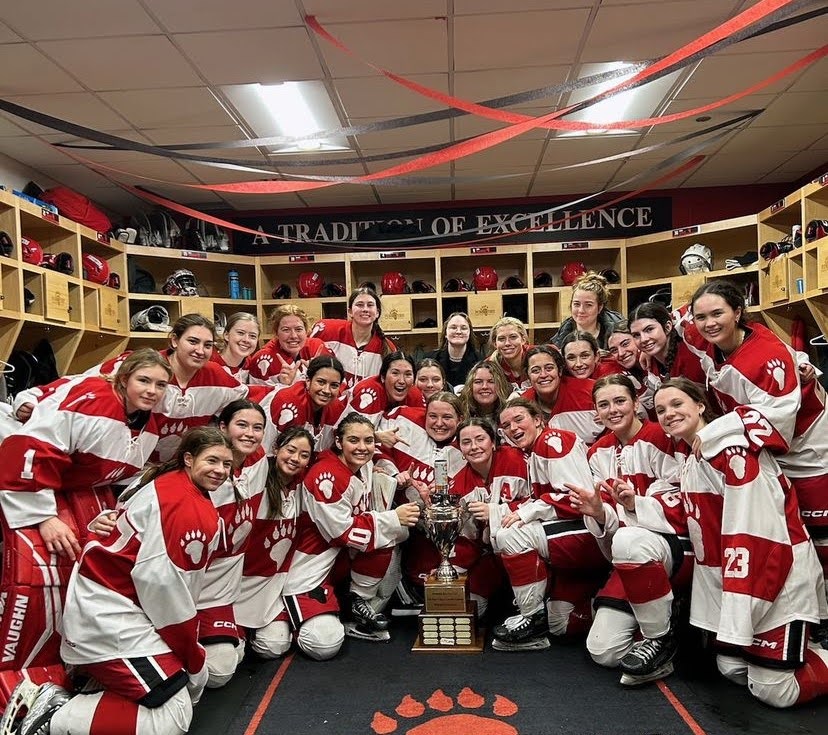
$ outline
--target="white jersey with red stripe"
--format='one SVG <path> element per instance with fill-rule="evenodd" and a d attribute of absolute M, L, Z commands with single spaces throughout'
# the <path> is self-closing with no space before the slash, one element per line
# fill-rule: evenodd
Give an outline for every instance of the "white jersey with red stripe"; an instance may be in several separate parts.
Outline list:
<path fill-rule="evenodd" d="M 828 416 L 825 391 L 815 379 L 801 386 L 794 352 L 764 325 L 749 323 L 744 342 L 725 359 L 699 332 L 693 323 L 685 325 L 685 340 L 700 360 L 710 386 L 727 414 L 711 423 L 704 432 L 714 441 L 722 437 L 744 435 L 755 448 L 761 448 L 781 437 L 788 449 L 781 450 L 777 458 L 786 475 L 792 478 L 818 477 L 825 474 L 828 454 Z"/>
<path fill-rule="evenodd" d="M 299 426 L 308 430 L 314 439 L 314 448 L 317 453 L 333 447 L 336 427 L 347 406 L 347 395 L 341 394 L 319 411 L 312 401 L 307 388 L 307 383 L 303 380 L 281 390 L 270 391 L 259 402 L 268 417 L 262 445 L 268 453 L 271 453 L 280 434 L 289 428 Z"/>
<path fill-rule="evenodd" d="M 282 594 L 296 547 L 296 539 L 301 508 L 301 493 L 295 484 L 282 492 L 280 512 L 271 514 L 271 505 L 268 496 L 264 495 L 257 511 L 245 554 L 239 594 L 233 606 L 238 625 L 254 629 L 258 629 L 274 621 L 285 609 Z"/>
<path fill-rule="evenodd" d="M 284 350 L 277 339 L 272 339 L 249 359 L 249 383 L 253 385 L 270 385 L 280 389 L 285 386 L 277 379 L 284 365 L 292 366 L 298 363 L 299 368 L 296 373 L 293 384 L 305 379 L 307 365 L 313 358 L 333 354 L 319 338 L 309 337 L 296 355 L 292 354 Z"/>
<path fill-rule="evenodd" d="M 326 579 L 340 550 L 346 547 L 357 552 L 368 552 L 393 547 L 408 537 L 408 529 L 402 526 L 395 510 L 386 510 L 391 499 L 376 497 L 373 479 L 373 463 L 369 461 L 356 476 L 333 452 L 327 451 L 322 454 L 308 472 L 302 486 L 303 515 L 300 519 L 300 529 L 295 556 L 284 590 L 284 594 L 301 594 L 317 587 Z"/>
<path fill-rule="evenodd" d="M 351 392 L 347 410 L 343 413 L 343 417 L 353 413 L 358 413 L 370 419 L 377 429 L 382 419 L 387 418 L 389 413 L 397 407 L 390 405 L 386 389 L 382 380 L 377 375 L 365 379 L 356 384 Z M 415 408 L 422 408 L 425 404 L 422 392 L 416 387 L 410 387 L 402 405 Z"/>
<path fill-rule="evenodd" d="M 221 367 L 230 375 L 236 379 L 239 383 L 246 384 L 249 382 L 249 371 L 250 357 L 245 357 L 240 364 L 236 366 L 232 366 L 227 363 L 222 356 L 218 349 L 214 349 L 211 354 L 209 361 Z"/>
<path fill-rule="evenodd" d="M 815 623 L 820 619 L 820 599 L 822 595 L 822 572 L 813 547 L 800 519 L 796 497 L 775 459 L 768 451 L 754 449 L 743 436 L 726 444 L 704 441 L 704 458 L 700 460 L 691 454 L 685 462 L 681 478 L 681 490 L 696 561 L 693 580 L 690 620 L 693 625 L 716 633 L 718 641 L 749 647 L 757 635 L 797 620 Z"/>
<path fill-rule="evenodd" d="M 56 492 L 64 495 L 81 530 L 103 509 L 94 504 L 85 512 L 74 506 L 72 495 L 90 496 L 90 490 L 108 487 L 118 480 L 135 476 L 149 459 L 158 441 L 157 417 L 153 414 L 146 416 L 146 424 L 140 429 L 130 429 L 122 398 L 115 393 L 111 383 L 100 377 L 79 377 L 63 381 L 33 413 L 30 420 L 2 442 L 3 461 L 0 465 L 0 506 L 10 529 L 34 526 L 57 514 Z"/>
<path fill-rule="evenodd" d="M 672 440 L 657 423 L 645 421 L 634 437 L 623 445 L 612 431 L 600 438 L 588 451 L 589 464 L 595 482 L 622 480 L 631 485 L 637 493 L 635 500 L 635 513 L 629 514 L 622 506 L 614 507 L 621 523 L 640 526 L 662 533 L 686 535 L 686 523 L 680 497 L 679 484 L 682 463 L 676 454 Z"/>
<path fill-rule="evenodd" d="M 60 656 L 69 664 L 86 664 L 172 652 L 179 658 L 187 671 L 193 673 L 202 670 L 205 658 L 204 650 L 197 642 L 198 631 L 196 605 L 204 579 L 204 571 L 219 542 L 219 518 L 210 500 L 194 485 L 184 471 L 174 471 L 160 476 L 134 494 L 119 511 L 114 530 L 107 538 L 89 541 L 73 572 L 68 589 L 63 621 L 64 635 Z"/>
<path fill-rule="evenodd" d="M 383 356 L 383 340 L 374 332 L 365 346 L 357 347 L 353 334 L 351 321 L 341 319 L 323 319 L 316 323 L 311 332 L 311 337 L 320 339 L 325 345 L 341 362 L 345 370 L 345 382 L 348 389 L 352 388 L 360 381 L 379 374 Z M 385 344 L 389 352 L 396 350 L 396 345 L 386 337 Z"/>
<path fill-rule="evenodd" d="M 425 427 L 426 409 L 404 406 L 392 409 L 379 421 L 378 431 L 398 429 L 397 435 L 401 440 L 393 448 L 381 447 L 381 456 L 375 458 L 376 467 L 393 476 L 406 471 L 412 479 L 430 485 L 434 483 L 434 469 L 436 460 L 446 460 L 449 481 L 466 465 L 456 441 L 439 446 L 427 433 Z M 409 500 L 417 500 L 420 496 L 412 489 L 405 493 Z"/>
<path fill-rule="evenodd" d="M 588 379 L 578 379 L 562 375 L 555 404 L 551 408 L 539 401 L 535 389 L 531 388 L 521 393 L 521 397 L 538 405 L 546 418 L 549 427 L 574 432 L 589 446 L 605 431 L 605 427 L 598 420 L 592 396 L 592 390 L 595 381 Z"/>
<path fill-rule="evenodd" d="M 244 558 L 255 517 L 263 496 L 268 470 L 268 460 L 260 447 L 256 452 L 246 458 L 244 465 L 233 472 L 232 476 L 219 488 L 210 494 L 210 498 L 222 522 L 222 531 L 220 543 L 205 572 L 205 580 L 198 602 L 199 610 L 233 603 L 239 594 Z"/>
<path fill-rule="evenodd" d="M 537 437 L 528 456 L 529 474 L 532 486 L 533 499 L 517 508 L 517 513 L 525 523 L 534 520 L 548 521 L 561 520 L 581 520 L 581 514 L 573 509 L 568 500 L 569 492 L 563 483 L 568 483 L 582 487 L 592 487 L 592 480 L 585 444 L 575 433 L 558 429 L 546 428 Z"/>

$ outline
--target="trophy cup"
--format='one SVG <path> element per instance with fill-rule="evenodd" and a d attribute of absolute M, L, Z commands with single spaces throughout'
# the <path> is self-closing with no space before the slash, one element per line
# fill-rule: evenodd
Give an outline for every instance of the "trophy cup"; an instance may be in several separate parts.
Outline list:
<path fill-rule="evenodd" d="M 434 544 L 440 554 L 441 560 L 437 568 L 425 581 L 425 608 L 419 615 L 419 634 L 414 646 L 413 651 L 449 651 L 460 652 L 483 651 L 483 637 L 476 629 L 476 603 L 468 599 L 466 575 L 458 573 L 449 560 L 464 524 L 470 519 L 470 513 L 465 502 L 448 492 L 447 462 L 439 459 L 435 463 L 435 490 L 431 497 L 431 504 L 422 510 L 422 526 L 427 536 Z"/>

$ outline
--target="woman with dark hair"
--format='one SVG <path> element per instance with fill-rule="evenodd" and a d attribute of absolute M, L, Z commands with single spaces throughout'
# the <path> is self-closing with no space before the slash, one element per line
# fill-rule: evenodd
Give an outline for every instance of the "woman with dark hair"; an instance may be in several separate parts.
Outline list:
<path fill-rule="evenodd" d="M 426 357 L 417 364 L 415 378 L 415 385 L 421 392 L 426 403 L 433 394 L 452 389 L 447 385 L 446 376 L 442 366 L 438 361 L 432 358 Z"/>
<path fill-rule="evenodd" d="M 199 640 L 207 652 L 208 688 L 217 688 L 226 684 L 232 677 L 244 654 L 244 635 L 238 628 L 234 613 L 234 604 L 240 592 L 244 557 L 257 509 L 262 500 L 268 469 L 268 463 L 261 445 L 267 418 L 261 406 L 247 399 L 239 399 L 227 405 L 218 417 L 218 429 L 230 440 L 233 457 L 232 471 L 227 481 L 210 496 L 223 524 L 222 542 L 209 562 L 198 601 Z"/>
<path fill-rule="evenodd" d="M 525 355 L 530 346 L 525 325 L 519 320 L 513 317 L 506 316 L 498 320 L 490 330 L 489 341 L 493 351 L 486 359 L 499 365 L 513 391 L 518 391 L 528 387 L 528 378 L 524 371 L 524 363 Z"/>
<path fill-rule="evenodd" d="M 572 293 L 570 305 L 571 315 L 565 319 L 550 342 L 560 349 L 563 345 L 563 341 L 571 332 L 578 330 L 592 334 L 601 349 L 606 349 L 608 336 L 613 325 L 623 318 L 621 314 L 608 308 L 611 293 L 606 278 L 597 273 L 591 271 L 579 277 L 572 286 Z"/>
<path fill-rule="evenodd" d="M 564 373 L 564 358 L 554 345 L 540 345 L 531 348 L 525 355 L 526 371 L 532 386 L 519 395 L 526 400 L 534 402 L 540 410 L 548 426 L 574 432 L 589 446 L 604 432 L 604 428 L 596 418 L 592 397 L 592 388 L 595 382 L 590 379 L 579 380 Z"/>
<path fill-rule="evenodd" d="M 251 357 L 257 350 L 260 331 L 259 319 L 253 314 L 245 312 L 236 312 L 229 316 L 223 332 L 217 339 L 217 349 L 213 350 L 210 356 L 210 361 L 218 364 L 241 383 L 245 384 L 249 382 L 249 370 L 251 362 Z"/>
<path fill-rule="evenodd" d="M 372 288 L 360 287 L 351 293 L 348 299 L 348 319 L 324 319 L 316 323 L 310 337 L 319 338 L 340 361 L 346 369 L 346 387 L 350 389 L 361 380 L 378 374 L 383 358 L 397 349 L 395 344 L 385 336 L 379 322 L 382 311 L 381 299 Z"/>
<path fill-rule="evenodd" d="M 303 651 L 312 658 L 325 659 L 334 656 L 341 646 L 344 630 L 337 617 L 338 608 L 330 577 L 338 556 L 343 553 L 351 568 L 349 604 L 353 623 L 346 629 L 351 636 L 375 640 L 388 638 L 388 620 L 374 605 L 381 582 L 388 571 L 394 547 L 407 537 L 409 527 L 415 525 L 419 517 L 419 506 L 414 503 L 404 503 L 391 510 L 395 485 L 387 476 L 375 473 L 372 460 L 375 452 L 374 425 L 368 418 L 352 412 L 337 427 L 335 449 L 321 453 L 303 481 L 303 516 L 299 522 L 300 531 L 294 556 L 283 592 L 289 617 Z"/>
<path fill-rule="evenodd" d="M 512 585 L 519 613 L 494 627 L 495 647 L 501 650 L 541 649 L 549 647 L 548 634 L 559 636 L 585 631 L 591 618 L 590 600 L 604 580 L 608 565 L 595 539 L 587 529 L 580 513 L 573 509 L 569 501 L 567 484 L 585 487 L 593 486 L 585 445 L 573 432 L 545 427 L 542 414 L 535 404 L 522 398 L 511 398 L 500 413 L 499 427 L 506 440 L 522 451 L 528 463 L 533 499 L 522 504 L 501 519 L 499 528 L 489 524 L 493 547 L 499 553 Z M 546 601 L 549 567 L 553 572 L 554 581 L 548 606 Z"/>
<path fill-rule="evenodd" d="M 607 340 L 607 347 L 611 358 L 617 362 L 623 372 L 632 382 L 636 389 L 639 404 L 646 411 L 648 418 L 655 421 L 655 414 L 653 404 L 654 384 L 646 379 L 647 374 L 639 362 L 640 351 L 631 333 L 628 320 L 624 319 L 613 326 Z"/>
<path fill-rule="evenodd" d="M 806 526 L 814 539 L 826 579 L 828 579 L 828 451 L 828 416 L 825 391 L 816 380 L 800 381 L 796 357 L 791 349 L 766 327 L 758 323 L 746 321 L 744 296 L 741 290 L 728 281 L 710 281 L 694 292 L 691 302 L 692 323 L 685 329 L 685 339 L 700 361 L 707 385 L 727 415 L 711 423 L 699 436 L 699 441 L 716 446 L 718 442 L 744 437 L 757 449 L 772 441 L 777 461 L 794 486 Z M 828 629 L 823 629 L 822 635 L 828 638 Z"/>
<path fill-rule="evenodd" d="M 106 538 L 89 542 L 73 571 L 64 610 L 61 658 L 95 683 L 99 691 L 71 696 L 55 684 L 43 684 L 20 727 L 26 733 L 64 733 L 99 731 L 110 733 L 182 733 L 189 730 L 194 704 L 199 699 L 207 680 L 206 653 L 199 643 L 196 604 L 207 565 L 220 540 L 220 520 L 208 496 L 224 484 L 232 468 L 231 442 L 215 428 L 190 429 L 181 439 L 175 458 L 145 473 L 141 484 L 120 510 L 113 530 Z M 25 680 L 17 691 L 33 686 Z"/>
<path fill-rule="evenodd" d="M 442 367 L 449 385 L 453 389 L 464 385 L 469 369 L 483 357 L 469 316 L 463 312 L 454 312 L 443 322 L 438 348 L 428 356 L 434 358 Z"/>
<path fill-rule="evenodd" d="M 239 594 L 234 604 L 236 623 L 249 630 L 248 638 L 253 651 L 265 658 L 277 658 L 289 650 L 293 637 L 282 593 L 296 548 L 297 524 L 301 508 L 299 492 L 301 481 L 313 457 L 313 436 L 304 428 L 298 426 L 285 429 L 279 434 L 269 465 L 264 496 L 256 512 L 245 555 Z M 307 649 L 303 638 L 310 631 L 306 630 L 297 637 L 300 648 Z"/>
<path fill-rule="evenodd" d="M 662 304 L 646 302 L 631 310 L 628 320 L 631 334 L 640 352 L 649 357 L 649 368 L 648 379 L 654 388 L 663 380 L 670 377 L 685 376 L 694 381 L 704 383 L 704 374 L 698 359 L 688 347 L 676 328 L 671 314 Z"/>
<path fill-rule="evenodd" d="M 425 404 L 421 390 L 413 385 L 415 373 L 413 358 L 404 352 L 396 350 L 387 354 L 383 359 L 377 376 L 367 378 L 354 385 L 345 413 L 356 412 L 368 418 L 378 430 L 383 418 L 387 418 L 390 411 L 399 406 L 422 408 Z M 391 446 L 396 442 L 394 427 L 385 427 L 389 429 L 376 438 L 384 445 Z"/>
<path fill-rule="evenodd" d="M 808 643 L 807 626 L 819 622 L 823 580 L 818 559 L 800 518 L 797 497 L 770 451 L 785 448 L 772 431 L 761 448 L 743 433 L 712 441 L 706 434 L 709 409 L 703 387 L 682 377 L 665 381 L 655 394 L 655 406 L 662 428 L 689 453 L 681 473 L 681 494 L 696 561 L 693 577 L 690 617 L 691 624 L 716 635 L 718 669 L 727 679 L 748 686 L 751 695 L 773 707 L 788 707 L 828 692 L 828 650 Z M 653 653 L 662 648 L 660 639 L 645 638 L 634 645 L 621 665 L 632 673 L 644 674 L 659 662 Z M 669 611 L 663 610 L 661 629 L 670 630 Z M 689 450 L 698 438 L 702 438 L 700 457 Z M 704 301 L 693 299 L 701 314 L 708 314 Z M 635 666 L 623 665 L 628 658 Z"/>
<path fill-rule="evenodd" d="M 606 375 L 615 374 L 621 372 L 621 367 L 612 359 L 607 359 L 603 357 L 597 341 L 591 333 L 578 330 L 574 330 L 563 340 L 561 349 L 565 362 L 568 374 L 577 379 L 590 379 L 595 380 Z"/>
<path fill-rule="evenodd" d="M 464 411 L 467 416 L 487 418 L 492 421 L 496 421 L 500 410 L 508 399 L 511 392 L 511 387 L 505 374 L 498 363 L 487 360 L 483 360 L 472 366 L 460 395 Z"/>
<path fill-rule="evenodd" d="M 632 647 L 640 629 L 647 638 L 663 637 L 668 631 L 660 626 L 665 617 L 669 620 L 675 590 L 687 592 L 692 574 L 692 561 L 684 514 L 678 490 L 680 467 L 672 442 L 659 425 L 638 418 L 635 386 L 625 375 L 611 375 L 596 381 L 593 391 L 595 405 L 599 418 L 609 431 L 589 449 L 588 456 L 595 487 L 569 486 L 570 501 L 574 509 L 584 514 L 587 526 L 614 567 L 608 583 L 599 591 L 593 604 L 596 612 L 587 640 L 587 648 L 594 661 L 602 666 L 617 667 Z M 657 666 L 646 674 L 638 676 L 625 672 L 621 680 L 623 685 L 636 686 L 670 674 L 677 641 L 674 635 L 664 641 Z M 629 514 L 619 501 L 631 497 Z M 657 590 L 654 600 L 642 600 L 642 596 Z"/>
<path fill-rule="evenodd" d="M 333 446 L 335 428 L 347 406 L 346 396 L 339 394 L 346 372 L 337 358 L 325 355 L 313 358 L 308 365 L 304 379 L 276 392 L 272 392 L 261 400 L 269 419 L 265 431 L 263 446 L 266 453 L 270 454 L 279 435 L 291 427 L 302 426 L 310 432 L 314 439 L 314 448 L 318 453 Z"/>
<path fill-rule="evenodd" d="M 89 537 L 88 524 L 104 510 L 116 508 L 112 484 L 138 474 L 153 453 L 159 438 L 154 410 L 163 397 L 173 373 L 168 362 L 154 350 L 147 348 L 135 351 L 121 361 L 115 374 L 105 376 L 81 376 L 65 380 L 40 403 L 27 422 L 3 441 L 0 468 L 0 503 L 4 559 L 3 564 L 1 630 L 17 632 L 16 646 L 7 647 L 0 669 L 9 670 L 58 664 L 60 609 L 58 597 L 62 596 L 74 562 Z"/>
<path fill-rule="evenodd" d="M 294 304 L 282 304 L 274 309 L 270 317 L 270 325 L 273 338 L 250 359 L 250 383 L 257 385 L 271 385 L 278 388 L 292 385 L 304 377 L 309 363 L 313 358 L 333 354 L 319 338 L 307 336 L 310 330 L 307 316 L 303 310 Z"/>

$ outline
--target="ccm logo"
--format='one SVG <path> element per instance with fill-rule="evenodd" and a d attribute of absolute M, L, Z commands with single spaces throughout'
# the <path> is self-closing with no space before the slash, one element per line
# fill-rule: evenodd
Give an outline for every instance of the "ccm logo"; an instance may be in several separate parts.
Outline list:
<path fill-rule="evenodd" d="M 800 510 L 801 517 L 806 518 L 828 518 L 828 509 L 819 509 L 815 510 Z"/>
<path fill-rule="evenodd" d="M 234 630 L 238 629 L 235 623 L 228 621 L 215 621 L 212 625 L 212 627 L 217 628 L 225 628 Z"/>

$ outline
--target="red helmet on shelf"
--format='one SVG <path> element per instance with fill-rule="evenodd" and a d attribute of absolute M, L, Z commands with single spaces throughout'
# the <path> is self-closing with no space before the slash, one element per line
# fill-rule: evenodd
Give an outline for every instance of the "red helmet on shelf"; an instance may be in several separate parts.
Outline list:
<path fill-rule="evenodd" d="M 387 272 L 382 276 L 381 283 L 381 287 L 383 295 L 396 295 L 408 293 L 410 292 L 406 278 L 399 272 Z"/>
<path fill-rule="evenodd" d="M 496 290 L 498 285 L 498 275 L 495 269 L 491 266 L 480 266 L 475 269 L 473 276 L 473 284 L 476 291 Z"/>
<path fill-rule="evenodd" d="M 297 281 L 297 288 L 300 297 L 307 298 L 318 298 L 321 294 L 324 283 L 322 276 L 317 272 L 301 272 Z"/>
<path fill-rule="evenodd" d="M 23 261 L 32 265 L 41 265 L 43 258 L 43 250 L 41 246 L 36 240 L 23 236 L 21 238 L 21 253 Z"/>
<path fill-rule="evenodd" d="M 83 252 L 82 259 L 83 278 L 99 285 L 107 285 L 109 282 L 110 270 L 107 261 L 95 255 Z"/>
<path fill-rule="evenodd" d="M 579 277 L 583 276 L 587 271 L 586 266 L 581 262 L 571 262 L 564 265 L 561 272 L 561 280 L 564 285 L 569 286 L 573 285 Z"/>

